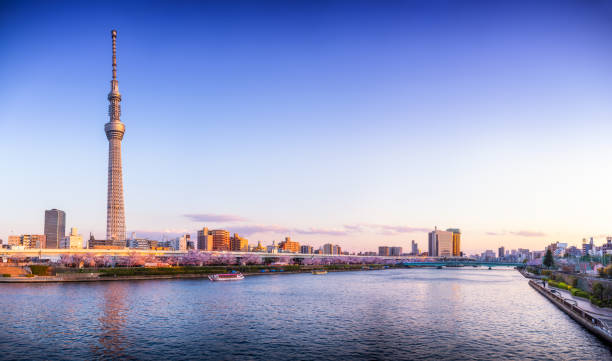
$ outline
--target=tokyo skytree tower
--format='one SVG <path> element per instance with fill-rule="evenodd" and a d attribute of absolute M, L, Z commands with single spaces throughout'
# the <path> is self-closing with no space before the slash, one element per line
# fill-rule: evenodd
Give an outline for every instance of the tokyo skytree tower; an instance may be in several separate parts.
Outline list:
<path fill-rule="evenodd" d="M 105 131 L 109 144 L 108 177 L 107 200 L 107 223 L 106 240 L 125 240 L 125 223 L 124 204 L 122 178 L 121 143 L 125 130 L 125 126 L 120 120 L 121 111 L 120 108 L 121 95 L 118 89 L 118 82 L 116 76 L 116 41 L 117 31 L 112 29 L 112 71 L 111 90 L 108 96 L 110 121 L 105 124 Z"/>

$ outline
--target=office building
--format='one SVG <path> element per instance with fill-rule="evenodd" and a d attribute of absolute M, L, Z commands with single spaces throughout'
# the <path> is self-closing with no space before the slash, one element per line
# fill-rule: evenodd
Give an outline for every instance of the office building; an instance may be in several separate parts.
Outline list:
<path fill-rule="evenodd" d="M 45 210 L 44 232 L 46 239 L 46 248 L 50 248 L 54 249 L 59 248 L 59 243 L 65 236 L 65 225 L 66 217 L 65 212 L 57 209 Z"/>
<path fill-rule="evenodd" d="M 61 240 L 59 248 L 68 249 L 83 249 L 83 238 L 82 236 L 78 234 L 78 232 L 77 228 L 72 227 L 69 235 L 65 237 Z"/>
<path fill-rule="evenodd" d="M 389 255 L 392 256 L 396 256 L 398 257 L 402 255 L 403 249 L 402 247 L 390 247 L 389 250 Z"/>
<path fill-rule="evenodd" d="M 213 250 L 216 251 L 229 251 L 230 249 L 230 235 L 229 231 L 223 230 L 212 230 L 213 242 Z"/>
<path fill-rule="evenodd" d="M 298 253 L 300 250 L 300 244 L 297 242 L 292 241 L 290 237 L 285 237 L 285 240 L 279 244 L 279 248 L 282 252 L 291 253 Z"/>
<path fill-rule="evenodd" d="M 428 255 L 434 257 L 434 256 L 441 257 L 451 257 L 453 249 L 453 232 L 437 230 L 437 226 L 434 231 L 430 232 L 428 235 L 428 245 L 429 247 L 428 251 Z"/>
<path fill-rule="evenodd" d="M 188 242 L 190 242 L 190 234 L 184 234 L 184 235 L 177 237 L 174 239 L 170 241 L 170 247 L 175 250 L 178 251 L 186 251 Z"/>
<path fill-rule="evenodd" d="M 305 254 L 313 254 L 314 250 L 312 246 L 307 245 L 304 245 L 300 246 L 300 253 Z"/>
<path fill-rule="evenodd" d="M 379 249 L 378 254 L 380 256 L 389 256 L 390 254 L 390 250 L 388 246 L 381 246 L 377 248 Z"/>
<path fill-rule="evenodd" d="M 449 232 L 452 232 L 452 256 L 455 257 L 460 257 L 461 255 L 461 234 L 460 229 L 454 228 L 450 228 L 446 230 Z"/>
<path fill-rule="evenodd" d="M 147 250 L 154 249 L 158 247 L 158 242 L 155 240 L 151 240 L 139 238 L 131 238 L 133 239 L 128 240 L 128 247 L 132 249 Z"/>
<path fill-rule="evenodd" d="M 12 236 L 8 236 L 8 245 L 12 248 L 35 249 L 42 248 L 46 248 L 46 235 L 22 234 L 24 235 Z"/>
<path fill-rule="evenodd" d="M 233 237 L 230 238 L 230 250 L 233 251 L 239 251 L 244 252 L 248 251 L 248 241 L 245 237 L 241 237 L 236 233 L 234 233 Z"/>
<path fill-rule="evenodd" d="M 505 247 L 503 246 L 501 247 L 499 247 L 498 252 L 498 258 L 500 258 L 500 259 L 505 257 Z"/>
<path fill-rule="evenodd" d="M 416 256 L 417 255 L 419 254 L 418 245 L 413 239 L 411 242 L 411 254 Z"/>
<path fill-rule="evenodd" d="M 212 231 L 210 231 L 205 227 L 200 230 L 197 231 L 197 246 L 198 250 L 207 251 L 212 251 L 213 249 L 213 236 Z"/>

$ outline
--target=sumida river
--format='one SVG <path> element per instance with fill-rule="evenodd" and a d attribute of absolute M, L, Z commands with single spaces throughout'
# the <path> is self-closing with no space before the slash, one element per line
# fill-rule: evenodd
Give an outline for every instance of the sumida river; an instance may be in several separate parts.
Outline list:
<path fill-rule="evenodd" d="M 461 269 L 404 269 L 358 272 L 330 273 L 326 275 L 296 274 L 253 276 L 237 282 L 211 282 L 205 279 L 51 284 L 0 284 L 0 359 L 90 360 L 113 359 L 151 360 L 156 359 L 257 359 L 264 360 L 431 359 L 610 360 L 612 353 L 608 347 L 528 286 L 527 280 L 514 270 Z"/>

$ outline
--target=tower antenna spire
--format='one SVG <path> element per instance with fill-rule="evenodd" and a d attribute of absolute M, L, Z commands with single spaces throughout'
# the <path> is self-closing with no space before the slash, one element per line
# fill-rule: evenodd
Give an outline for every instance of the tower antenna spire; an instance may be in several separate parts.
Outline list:
<path fill-rule="evenodd" d="M 117 65 L 116 62 L 116 42 L 117 32 L 114 28 L 111 32 L 112 36 L 112 68 L 113 66 L 112 79 L 116 80 Z"/>

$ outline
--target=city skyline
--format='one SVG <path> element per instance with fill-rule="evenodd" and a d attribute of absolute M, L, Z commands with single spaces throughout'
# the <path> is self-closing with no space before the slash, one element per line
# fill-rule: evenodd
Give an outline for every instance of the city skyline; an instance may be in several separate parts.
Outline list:
<path fill-rule="evenodd" d="M 512 29 L 521 12 L 508 3 L 471 9 L 493 15 L 496 23 L 484 21 L 480 25 L 494 34 L 475 37 L 477 42 L 453 49 L 451 36 L 473 36 L 480 30 L 466 19 L 452 19 L 449 13 L 432 14 L 433 7 L 415 8 L 397 5 L 397 12 L 415 11 L 424 20 L 411 25 L 398 23 L 391 10 L 368 3 L 321 5 L 316 11 L 300 4 L 266 13 L 266 6 L 237 6 L 232 31 L 213 16 L 229 8 L 190 4 L 183 10 L 171 9 L 185 16 L 190 10 L 212 21 L 181 24 L 165 19 L 166 26 L 154 27 L 165 7 L 157 3 L 142 20 L 133 21 L 137 9 L 128 5 L 111 24 L 105 18 L 107 11 L 83 4 L 64 8 L 56 16 L 66 21 L 65 30 L 35 5 L 31 16 L 17 3 L 2 9 L 2 36 L 10 53 L 25 54 L 19 63 L 4 64 L 0 73 L 8 86 L 1 90 L 0 131 L 13 135 L 0 145 L 2 154 L 16 154 L 6 159 L 7 172 L 20 175 L 3 179 L 8 207 L 0 211 L 0 237 L 6 242 L 10 234 L 42 234 L 41 212 L 55 207 L 68 213 L 67 227 L 104 235 L 104 149 L 99 129 L 104 117 L 108 56 L 108 30 L 115 27 L 122 33 L 122 82 L 130 95 L 125 104 L 130 126 L 130 140 L 125 144 L 128 232 L 139 236 L 190 233 L 193 239 L 198 228 L 225 229 L 248 237 L 252 242 L 282 240 L 286 235 L 305 244 L 340 243 L 347 251 L 374 250 L 382 243 L 408 248 L 413 238 L 423 250 L 433 227 L 462 229 L 462 249 L 467 253 L 500 247 L 539 249 L 554 241 L 579 244 L 582 238 L 610 236 L 605 205 L 612 200 L 605 181 L 611 174 L 603 165 L 612 153 L 606 139 L 612 117 L 610 104 L 612 47 L 603 41 L 612 31 L 597 10 L 571 2 L 563 3 L 540 25 L 538 15 L 551 8 L 533 4 L 532 14 L 523 18 L 525 29 Z M 562 32 L 564 13 L 579 12 L 569 25 L 571 32 Z M 321 21 L 322 34 L 304 26 L 304 19 Z M 364 30 L 358 26 L 368 11 L 376 11 Z M 439 57 L 441 49 L 426 47 L 437 39 L 446 56 Z M 237 36 L 251 40 L 227 48 Z M 475 90 L 466 78 L 492 93 Z M 35 31 L 27 27 L 31 21 L 42 21 Z M 69 160 L 63 168 L 54 163 L 57 158 Z M 61 100 L 71 93 L 68 110 Z M 494 48 L 500 39 L 505 42 L 505 49 Z M 349 10 L 348 18 L 340 22 L 340 14 Z M 422 29 L 422 39 L 412 35 Z M 263 25 L 252 32 L 254 22 Z"/>

